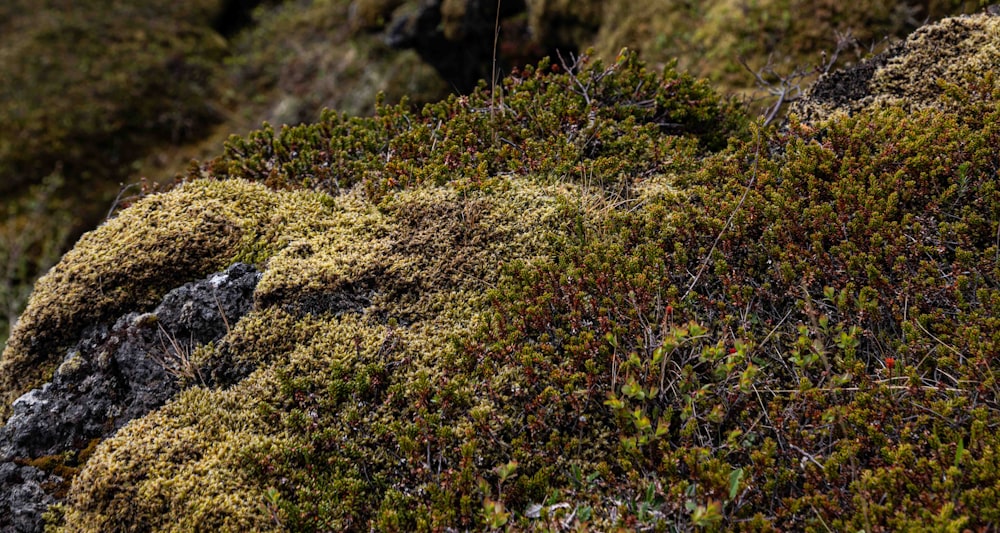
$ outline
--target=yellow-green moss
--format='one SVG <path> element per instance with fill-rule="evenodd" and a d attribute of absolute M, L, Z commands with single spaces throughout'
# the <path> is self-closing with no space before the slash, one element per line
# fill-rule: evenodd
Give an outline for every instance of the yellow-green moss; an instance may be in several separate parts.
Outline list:
<path fill-rule="evenodd" d="M 926 26 L 916 31 L 905 40 L 903 52 L 889 60 L 886 65 L 875 72 L 870 84 L 874 100 L 870 105 L 893 106 L 911 110 L 943 104 L 941 97 L 948 91 L 948 86 L 957 86 L 967 90 L 973 83 L 981 83 L 983 75 L 1000 65 L 1000 16 L 978 15 L 974 16 L 950 18 L 933 25 Z M 962 106 L 963 102 L 953 102 L 954 107 Z"/>
<path fill-rule="evenodd" d="M 721 92 L 751 95 L 773 103 L 764 91 L 753 92 L 756 82 L 754 76 L 741 65 L 741 60 L 754 70 L 772 67 L 777 74 L 790 75 L 799 67 L 804 71 L 803 86 L 815 79 L 814 67 L 820 67 L 826 53 L 833 53 L 839 36 L 849 36 L 857 41 L 841 52 L 839 65 L 850 65 L 859 60 L 871 47 L 877 48 L 887 43 L 886 39 L 901 38 L 924 22 L 955 14 L 973 12 L 980 8 L 979 2 L 962 0 L 914 3 L 886 0 L 854 4 L 825 0 L 715 0 L 703 2 L 624 2 L 535 0 L 527 2 L 534 34 L 540 39 L 585 49 L 592 46 L 599 58 L 612 59 L 623 47 L 638 50 L 644 61 L 653 64 L 667 64 L 676 59 L 681 70 L 712 80 Z M 768 81 L 777 82 L 775 76 L 764 74 Z"/>
<path fill-rule="evenodd" d="M 262 307 L 240 320 L 215 352 L 231 355 L 231 365 L 261 365 L 251 377 L 226 391 L 190 390 L 156 413 L 132 423 L 100 447 L 72 489 L 65 511 L 65 530 L 98 532 L 124 520 L 166 531 L 200 528 L 275 529 L 283 520 L 300 520 L 286 508 L 272 518 L 263 497 L 269 487 L 247 477 L 247 457 L 271 453 L 279 463 L 300 443 L 276 422 L 288 408 L 280 398 L 309 383 L 333 390 L 338 385 L 332 369 L 362 367 L 365 361 L 392 367 L 400 385 L 416 379 L 441 379 L 458 353 L 450 340 L 471 334 L 486 304 L 483 291 L 497 282 L 501 263 L 547 254 L 550 241 L 545 235 L 565 225 L 559 216 L 562 196 L 589 205 L 593 198 L 570 185 L 539 186 L 520 179 L 498 183 L 493 193 L 471 192 L 464 199 L 452 187 L 432 187 L 396 193 L 375 206 L 350 193 L 326 200 L 324 209 L 310 213 L 298 203 L 298 218 L 270 222 L 268 241 L 286 244 L 268 261 L 256 295 Z M 299 302 L 315 295 L 336 293 L 354 284 L 363 284 L 372 307 L 353 309 L 302 309 Z M 394 415 L 385 405 L 359 403 L 344 413 L 375 425 L 371 430 L 382 435 Z M 215 184 L 191 183 L 167 196 L 179 196 L 191 190 L 248 188 L 260 198 L 318 195 L 314 193 L 277 193 L 240 182 Z M 264 213 L 285 208 L 277 200 L 267 209 L 236 199 L 239 211 Z M 305 488 L 274 482 L 288 502 L 310 497 L 296 492 Z M 335 503 L 327 527 L 349 527 L 350 522 L 336 515 Z M 187 211 L 176 199 L 161 209 Z M 300 412 L 306 419 L 319 413 Z"/>
<path fill-rule="evenodd" d="M 274 393 L 256 380 L 249 380 L 238 390 L 226 392 L 188 389 L 174 405 L 136 421 L 122 429 L 115 438 L 102 444 L 79 476 L 67 502 L 65 520 L 69 531 L 112 531 L 122 524 L 143 522 L 146 528 L 158 531 L 191 531 L 205 528 L 228 531 L 260 531 L 277 530 L 276 524 L 271 523 L 260 499 L 261 492 L 233 465 L 243 447 L 260 442 L 248 421 L 257 401 Z"/>
<path fill-rule="evenodd" d="M 980 98 L 996 89 L 997 83 L 990 72 L 1000 63 L 1000 16 L 978 15 L 949 18 L 917 30 L 889 53 L 888 59 L 877 58 L 865 69 L 856 71 L 849 83 L 856 86 L 852 98 L 829 98 L 814 96 L 794 105 L 792 111 L 804 120 L 817 123 L 836 113 L 856 113 L 864 109 L 896 107 L 912 111 L 928 107 L 938 108 L 947 111 L 956 111 L 968 104 L 969 97 Z M 823 87 L 823 93 L 834 93 L 840 90 L 836 87 L 827 87 L 822 80 L 816 88 Z M 833 81 L 845 78 L 844 73 L 832 73 Z"/>
<path fill-rule="evenodd" d="M 263 259 L 285 244 L 288 235 L 309 231 L 320 213 L 329 211 L 319 199 L 326 195 L 315 193 L 279 193 L 245 181 L 233 180 L 225 182 L 191 182 L 168 193 L 148 197 L 97 229 L 83 236 L 74 248 L 37 283 L 25 311 L 14 328 L 0 363 L 0 393 L 7 403 L 41 381 L 63 357 L 68 343 L 73 341 L 87 325 L 114 320 L 127 311 L 149 309 L 169 290 L 224 268 L 235 261 L 251 258 Z M 283 228 L 284 234 L 278 234 L 276 228 Z"/>

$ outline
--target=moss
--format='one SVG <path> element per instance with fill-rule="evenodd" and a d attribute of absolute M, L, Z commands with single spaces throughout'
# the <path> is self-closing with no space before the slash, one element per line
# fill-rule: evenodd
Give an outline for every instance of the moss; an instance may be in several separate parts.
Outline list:
<path fill-rule="evenodd" d="M 873 58 L 846 73 L 834 73 L 819 82 L 807 99 L 792 108 L 803 120 L 820 121 L 836 112 L 854 113 L 866 108 L 881 107 L 900 107 L 911 110 L 932 106 L 954 111 L 968 104 L 967 100 L 984 91 L 992 91 L 992 78 L 982 78 L 1000 59 L 996 38 L 1000 30 L 1000 18 L 993 16 L 954 17 L 917 30 L 904 41 L 881 56 Z"/>
<path fill-rule="evenodd" d="M 227 182 L 205 182 L 188 184 L 168 194 L 149 197 L 82 238 L 36 285 L 25 311 L 13 331 L 0 362 L 2 380 L 0 388 L 8 402 L 44 379 L 46 370 L 52 371 L 70 344 L 88 324 L 110 321 L 131 310 L 150 310 L 166 292 L 180 285 L 224 268 L 236 260 L 277 248 L 284 244 L 275 233 L 275 225 L 283 225 L 303 231 L 300 215 L 327 210 L 314 195 L 291 193 L 265 195 L 261 186 L 235 180 Z"/>
<path fill-rule="evenodd" d="M 213 393 L 200 389 L 190 389 L 181 396 L 185 411 L 174 411 L 169 407 L 123 429 L 116 439 L 103 443 L 75 482 L 88 488 L 87 492 L 73 491 L 69 497 L 70 506 L 64 516 L 66 527 L 75 531 L 105 531 L 139 518 L 149 528 L 166 531 L 186 531 L 210 525 L 225 530 L 278 530 L 277 524 L 271 523 L 254 486 L 241 473 L 230 466 L 239 449 L 258 440 L 240 414 L 255 404 L 233 394 Z M 270 394 L 267 387 L 257 389 L 251 397 L 263 398 Z M 87 509 L 86 521 L 81 520 L 81 509 Z"/>
<path fill-rule="evenodd" d="M 798 68 L 806 74 L 799 82 L 804 87 L 815 78 L 826 59 L 836 49 L 838 39 L 845 35 L 855 40 L 840 55 L 839 65 L 850 66 L 862 58 L 871 47 L 878 48 L 887 39 L 902 38 L 925 21 L 933 21 L 949 15 L 974 12 L 982 7 L 979 2 L 957 1 L 908 3 L 891 1 L 868 2 L 861 6 L 823 0 L 772 0 L 752 2 L 717 0 L 697 3 L 669 2 L 649 2 L 637 5 L 627 3 L 538 1 L 528 3 L 533 33 L 542 40 L 583 49 L 593 47 L 597 56 L 609 61 L 624 47 L 634 48 L 648 64 L 668 64 L 677 58 L 681 70 L 712 80 L 720 91 L 727 94 L 743 94 L 773 104 L 772 96 L 756 86 L 756 78 L 740 64 L 744 62 L 752 69 L 761 71 L 769 83 L 778 83 L 777 78 L 764 70 L 770 66 L 776 74 L 790 76 Z"/>
<path fill-rule="evenodd" d="M 541 228 L 559 225 L 556 197 L 570 187 L 538 188 L 514 181 L 503 192 L 460 204 L 456 191 L 443 188 L 401 193 L 380 207 L 344 195 L 334 200 L 339 224 L 323 225 L 314 218 L 309 225 L 318 232 L 308 241 L 292 241 L 269 261 L 257 294 L 261 307 L 240 321 L 218 349 L 220 357 L 231 357 L 232 364 L 260 364 L 261 370 L 228 391 L 189 392 L 156 415 L 132 424 L 100 448 L 73 492 L 65 517 L 67 529 L 96 531 L 127 516 L 160 528 L 173 521 L 164 511 L 181 507 L 203 526 L 265 528 L 281 524 L 295 528 L 351 527 L 351 517 L 370 513 L 380 486 L 355 477 L 331 477 L 327 443 L 319 449 L 315 430 L 331 437 L 336 430 L 378 438 L 344 453 L 338 465 L 356 472 L 350 461 L 364 460 L 370 475 L 382 480 L 381 454 L 366 458 L 353 455 L 391 436 L 392 413 L 406 397 L 383 397 L 387 386 L 409 396 L 407 382 L 443 374 L 456 349 L 447 338 L 468 333 L 469 322 L 486 302 L 474 292 L 495 279 L 497 261 L 542 253 L 547 243 Z M 317 290 L 330 294 L 367 277 L 372 309 L 302 309 L 302 302 L 315 302 Z M 259 504 L 267 486 L 276 487 L 283 503 L 274 522 Z M 348 394 L 369 408 L 336 409 Z M 120 494 L 121 470 L 128 471 L 130 490 Z M 280 471 L 287 481 L 273 485 L 272 473 Z M 303 401 L 320 403 L 313 407 L 292 407 Z M 243 402 L 248 393 L 258 400 Z M 372 237 L 383 232 L 383 243 Z"/>
<path fill-rule="evenodd" d="M 404 106 L 382 107 L 367 120 L 327 114 L 315 125 L 262 131 L 230 142 L 226 155 L 199 170 L 211 178 L 141 202 L 119 218 L 138 220 L 157 201 L 160 217 L 198 216 L 202 196 L 230 199 L 217 207 L 237 229 L 218 258 L 253 254 L 264 269 L 255 308 L 204 353 L 250 375 L 227 390 L 195 388 L 101 444 L 73 482 L 62 516 L 64 531 L 102 530 L 122 521 L 147 529 L 428 530 L 493 528 L 839 530 L 989 528 L 998 506 L 997 438 L 990 429 L 1000 422 L 996 354 L 1000 337 L 997 241 L 1000 212 L 997 91 L 988 85 L 940 97 L 961 107 L 871 108 L 812 127 L 793 120 L 782 130 L 751 126 L 700 84 L 669 69 L 656 76 L 627 54 L 608 65 L 595 61 L 577 73 L 555 72 L 546 63 L 506 79 L 502 109 L 483 91 L 411 112 Z M 712 122 L 728 133 L 723 144 Z"/>

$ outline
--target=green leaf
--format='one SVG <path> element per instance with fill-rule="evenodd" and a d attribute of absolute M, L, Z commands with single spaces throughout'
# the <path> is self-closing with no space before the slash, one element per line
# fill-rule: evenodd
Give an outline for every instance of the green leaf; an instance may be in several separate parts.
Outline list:
<path fill-rule="evenodd" d="M 955 457 L 954 461 L 954 465 L 957 469 L 959 467 L 963 456 L 965 451 L 964 438 L 960 437 L 957 444 L 957 448 Z"/>
<path fill-rule="evenodd" d="M 655 432 L 655 435 L 657 438 L 662 437 L 669 432 L 669 421 L 663 419 L 665 418 L 660 418 Z"/>
<path fill-rule="evenodd" d="M 744 469 L 741 467 L 732 471 L 729 478 L 729 500 L 733 500 L 736 496 L 738 492 L 740 482 L 744 474 Z"/>
<path fill-rule="evenodd" d="M 613 409 L 618 410 L 624 409 L 625 406 L 623 402 L 619 399 L 611 392 L 608 399 L 603 403 Z"/>

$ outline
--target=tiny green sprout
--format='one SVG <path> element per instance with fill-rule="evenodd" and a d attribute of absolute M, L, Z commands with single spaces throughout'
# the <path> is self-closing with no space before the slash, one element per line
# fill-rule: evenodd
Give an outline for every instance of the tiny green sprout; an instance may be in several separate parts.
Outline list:
<path fill-rule="evenodd" d="M 633 423 L 638 431 L 643 432 L 651 427 L 651 423 L 649 419 L 642 411 L 643 410 L 637 408 L 633 411 L 632 415 L 633 419 Z"/>
<path fill-rule="evenodd" d="M 498 529 L 505 526 L 511 514 L 506 511 L 502 502 L 496 501 L 486 498 L 483 502 L 483 511 L 486 522 L 491 529 Z"/>
<path fill-rule="evenodd" d="M 608 399 L 603 403 L 615 410 L 622 410 L 625 406 L 624 402 L 618 398 L 614 393 L 608 393 Z"/>
<path fill-rule="evenodd" d="M 621 437 L 620 441 L 623 449 L 627 453 L 632 454 L 637 453 L 638 441 L 635 437 Z"/>
<path fill-rule="evenodd" d="M 705 335 L 709 332 L 707 329 L 692 321 L 689 326 L 689 332 L 691 337 L 700 337 Z"/>
<path fill-rule="evenodd" d="M 609 332 L 605 335 L 605 338 L 613 348 L 617 348 L 618 347 L 618 343 L 617 338 L 613 333 Z"/>
<path fill-rule="evenodd" d="M 836 294 L 835 288 L 829 286 L 825 286 L 823 290 L 824 294 L 824 298 L 828 301 L 833 302 Z"/>
<path fill-rule="evenodd" d="M 655 431 L 655 435 L 658 439 L 664 436 L 669 432 L 669 420 L 665 420 L 662 416 L 658 421 L 657 427 Z"/>
<path fill-rule="evenodd" d="M 691 519 L 693 524 L 698 527 L 711 527 L 721 522 L 723 518 L 721 506 L 721 503 L 715 500 L 709 500 L 708 505 L 696 505 L 691 512 Z"/>
<path fill-rule="evenodd" d="M 519 464 L 517 460 L 510 460 L 507 464 L 497 467 L 497 473 L 500 479 L 501 484 L 515 475 Z"/>
<path fill-rule="evenodd" d="M 752 390 L 753 384 L 759 368 L 752 363 L 748 363 L 747 368 L 741 373 L 739 381 L 739 387 L 741 392 L 748 393 Z"/>
<path fill-rule="evenodd" d="M 652 363 L 655 365 L 659 364 L 663 361 L 666 351 L 665 347 L 666 346 L 662 345 L 654 350 L 653 354 Z"/>
<path fill-rule="evenodd" d="M 645 392 L 641 386 L 636 383 L 635 378 L 629 377 L 627 383 L 622 386 L 622 394 L 634 400 L 644 400 L 646 396 Z"/>

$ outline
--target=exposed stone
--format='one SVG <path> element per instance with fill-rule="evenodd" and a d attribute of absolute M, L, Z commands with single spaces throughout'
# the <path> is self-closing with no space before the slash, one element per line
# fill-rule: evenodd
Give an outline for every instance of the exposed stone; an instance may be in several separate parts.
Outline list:
<path fill-rule="evenodd" d="M 494 64 L 494 35 L 498 21 L 524 12 L 526 7 L 523 1 L 505 2 L 499 5 L 500 12 L 498 17 L 497 4 L 489 1 L 467 0 L 427 0 L 398 9 L 387 26 L 384 36 L 385 44 L 398 49 L 412 48 L 446 80 L 461 92 L 470 92 L 480 79 L 491 79 L 490 70 Z M 518 34 L 511 32 L 505 39 L 506 48 L 517 48 Z"/>
<path fill-rule="evenodd" d="M 24 466 L 9 462 L 0 463 L 0 494 L 0 531 L 5 533 L 10 532 L 40 533 L 44 530 L 40 518 L 47 508 L 57 500 L 43 488 L 64 481 L 60 477 L 50 474 L 31 466 Z"/>
<path fill-rule="evenodd" d="M 76 461 L 78 451 L 95 439 L 103 439 L 113 434 L 127 422 L 163 405 L 186 384 L 205 383 L 205 376 L 214 376 L 211 368 L 202 368 L 192 358 L 192 351 L 198 346 L 217 341 L 227 334 L 229 327 L 252 308 L 254 290 L 261 275 L 251 266 L 238 262 L 225 271 L 170 291 L 151 313 L 130 313 L 119 318 L 113 325 L 99 324 L 88 328 L 79 342 L 69 350 L 51 382 L 27 393 L 14 402 L 12 415 L 0 430 L 0 495 L 0 531 L 41 531 L 41 512 L 58 499 L 55 494 L 63 485 L 63 478 L 30 465 L 63 453 L 65 458 L 42 461 L 48 465 Z"/>

